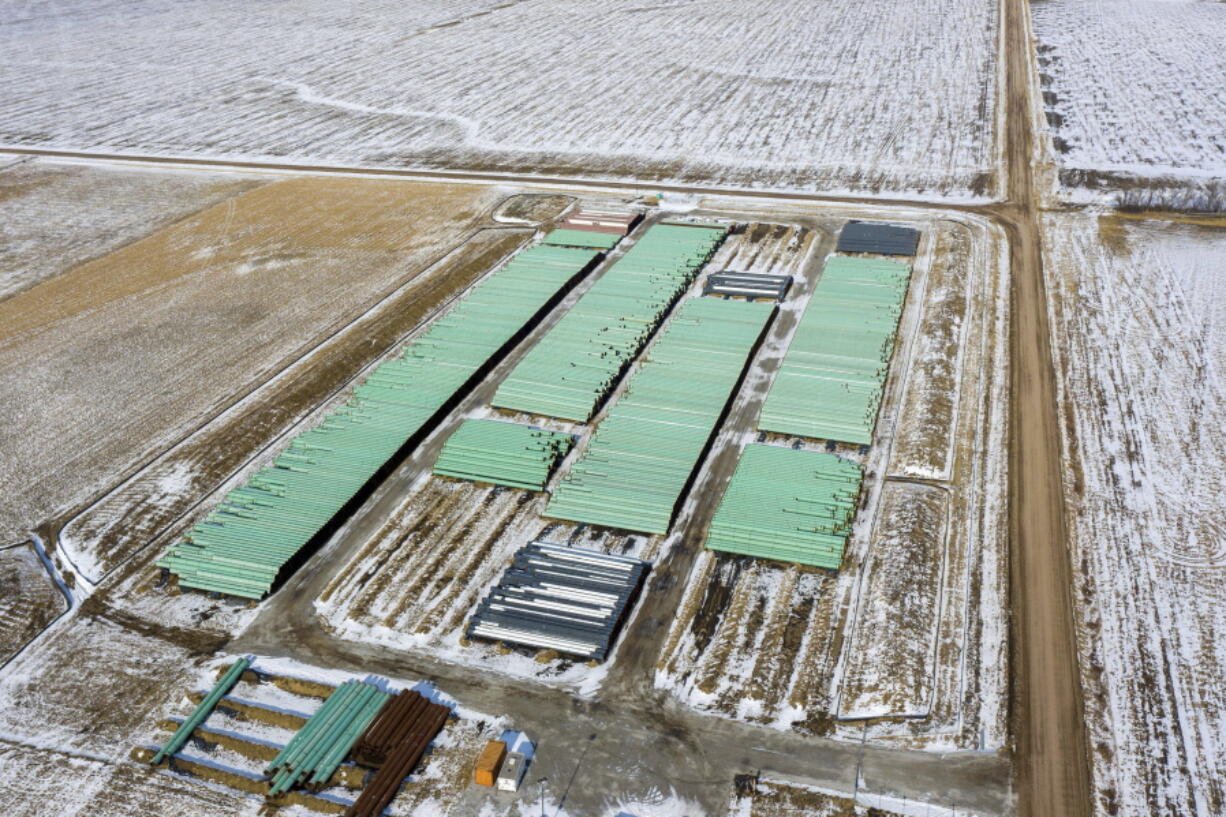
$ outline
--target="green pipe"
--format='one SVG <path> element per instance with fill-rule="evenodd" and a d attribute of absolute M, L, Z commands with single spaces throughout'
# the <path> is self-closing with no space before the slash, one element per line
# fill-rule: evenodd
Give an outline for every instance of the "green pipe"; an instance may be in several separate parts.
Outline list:
<path fill-rule="evenodd" d="M 244 657 L 234 662 L 190 715 L 178 728 L 164 747 L 155 754 L 151 761 L 152 765 L 158 765 L 168 757 L 177 753 L 187 741 L 196 728 L 206 719 L 216 706 L 219 700 L 231 690 L 251 663 L 250 658 Z"/>

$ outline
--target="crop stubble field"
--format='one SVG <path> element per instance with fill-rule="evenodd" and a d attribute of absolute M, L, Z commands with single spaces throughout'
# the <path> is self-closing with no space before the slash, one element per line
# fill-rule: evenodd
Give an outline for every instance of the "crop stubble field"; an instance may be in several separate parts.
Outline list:
<path fill-rule="evenodd" d="M 70 560 L 94 581 L 146 540 L 140 539 L 187 509 L 201 491 L 214 486 L 452 295 L 527 238 L 523 228 L 476 231 L 503 194 L 493 188 L 329 179 L 294 179 L 261 185 L 0 301 L 0 415 L 20 420 L 0 428 L 1 472 L 0 540 L 19 541 L 31 530 L 53 531 L 68 516 L 132 475 L 132 481 L 76 522 L 64 541 Z M 389 296 L 390 312 L 369 316 L 298 369 L 228 416 L 223 413 Z M 474 234 L 480 236 L 421 281 L 422 286 L 399 289 Z M 36 197 L 29 205 L 53 220 L 56 208 Z M 214 421 L 201 436 L 187 437 Z"/>
<path fill-rule="evenodd" d="M 1058 379 L 1063 442 L 1070 465 L 1065 475 L 1086 714 L 1098 814 L 1142 817 L 1150 814 L 1217 815 L 1226 807 L 1226 660 L 1220 635 L 1226 631 L 1226 446 L 1220 420 L 1226 413 L 1226 302 L 1221 285 L 1221 259 L 1226 253 L 1226 228 L 1108 216 L 1051 215 L 1045 218 L 1046 268 Z"/>
<path fill-rule="evenodd" d="M 1222 78 L 1226 73 L 1226 5 L 1204 0 L 1122 0 L 1105 4 L 1096 0 L 1041 0 L 1031 3 L 1044 105 L 1066 187 L 1132 187 L 1138 182 L 1193 186 L 1204 181 L 1226 184 L 1226 94 L 1222 94 Z"/>
<path fill-rule="evenodd" d="M 813 4 L 797 0 L 754 6 L 730 0 L 645 5 L 631 0 L 580 0 L 564 4 L 482 1 L 407 4 L 372 0 L 356 16 L 348 6 L 309 9 L 229 1 L 199 7 L 152 0 L 100 8 L 83 0 L 64 0 L 48 10 L 17 15 L 0 32 L 0 93 L 8 102 L 0 142 L 15 146 L 357 165 L 560 173 L 775 188 L 966 197 L 994 194 L 997 4 L 991 0 L 921 1 L 905 16 L 886 0 Z"/>
<path fill-rule="evenodd" d="M 1005 330 L 1003 277 L 995 242 L 977 228 L 934 221 L 917 266 L 873 448 L 867 461 L 866 498 L 840 574 L 708 553 L 699 556 L 678 614 L 656 664 L 656 683 L 697 709 L 807 733 L 861 739 L 863 718 L 875 719 L 864 734 L 872 741 L 937 750 L 1001 746 L 1004 742 L 1003 563 L 1003 459 L 991 449 L 1003 440 Z M 858 720 L 839 725 L 836 715 Z"/>
<path fill-rule="evenodd" d="M 172 222 L 260 184 L 260 180 L 235 175 L 118 168 L 101 165 L 72 165 L 33 160 L 2 169 L 0 176 L 0 298 L 8 297 L 81 263 L 143 237 Z"/>
<path fill-rule="evenodd" d="M 67 609 L 67 604 L 30 543 L 0 549 L 0 665 L 5 662 L 56 617 Z"/>

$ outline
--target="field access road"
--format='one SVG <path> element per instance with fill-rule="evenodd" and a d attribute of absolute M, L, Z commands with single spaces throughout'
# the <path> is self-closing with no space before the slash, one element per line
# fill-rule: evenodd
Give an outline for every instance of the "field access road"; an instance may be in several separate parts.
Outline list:
<path fill-rule="evenodd" d="M 1026 0 L 1003 0 L 1005 21 L 1007 201 L 989 210 L 1008 232 L 1011 264 L 1010 528 L 1013 686 L 1012 709 L 1018 812 L 1023 817 L 1087 817 L 1092 813 L 1089 767 L 1072 600 L 1073 583 L 1063 495 L 1063 465 L 1041 248 L 1039 187 L 1036 182 L 1034 117 L 1036 89 L 1031 50 L 1029 7 Z"/>

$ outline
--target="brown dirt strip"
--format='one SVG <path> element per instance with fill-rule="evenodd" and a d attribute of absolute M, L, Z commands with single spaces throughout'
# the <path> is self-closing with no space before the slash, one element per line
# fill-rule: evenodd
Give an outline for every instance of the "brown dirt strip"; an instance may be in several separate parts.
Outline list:
<path fill-rule="evenodd" d="M 1031 161 L 1034 140 L 1030 112 L 1028 5 L 1026 0 L 1005 1 L 1008 204 L 994 209 L 1009 234 L 1011 277 L 1010 512 L 1013 694 L 1012 717 L 1015 740 L 1018 814 L 1024 817 L 1088 817 L 1091 813 L 1090 780 L 1071 593 L 1072 577 L 1062 490 L 1062 456 L 1040 242 L 1038 201 Z"/>

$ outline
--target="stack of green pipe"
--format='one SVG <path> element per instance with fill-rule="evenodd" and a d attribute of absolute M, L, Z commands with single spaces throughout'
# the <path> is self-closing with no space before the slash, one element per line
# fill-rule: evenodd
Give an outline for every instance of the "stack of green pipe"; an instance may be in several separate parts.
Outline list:
<path fill-rule="evenodd" d="M 574 229 L 558 229 L 548 233 L 541 243 L 547 245 L 599 249 L 604 250 L 609 249 L 617 244 L 621 236 L 616 234 Z"/>
<path fill-rule="evenodd" d="M 706 546 L 713 550 L 834 569 L 838 569 L 856 509 L 862 475 L 860 465 L 831 454 L 750 443 L 745 449 L 711 525 Z"/>
<path fill-rule="evenodd" d="M 509 342 L 596 255 L 589 251 L 537 246 L 524 251 L 473 289 L 405 348 L 403 354 L 378 366 L 343 405 L 331 412 L 320 425 L 298 435 L 276 459 L 229 493 L 208 517 L 190 530 L 183 541 L 172 546 L 157 564 L 177 574 L 181 586 L 258 599 L 270 590 L 283 566 L 351 499 L 357 491 L 475 375 L 491 356 Z"/>
<path fill-rule="evenodd" d="M 288 791 L 299 783 L 315 790 L 326 784 L 359 738 L 390 696 L 370 683 L 347 681 L 336 688 L 319 709 L 294 736 L 264 772 L 271 778 L 268 796 L 274 797 Z"/>
<path fill-rule="evenodd" d="M 164 747 L 155 754 L 151 761 L 152 765 L 158 765 L 166 758 L 177 753 L 190 737 L 194 731 L 211 713 L 221 698 L 229 692 L 238 681 L 243 673 L 250 665 L 250 659 L 244 657 L 236 661 L 223 675 L 192 713 L 179 727 Z"/>
<path fill-rule="evenodd" d="M 545 512 L 547 516 L 591 524 L 659 534 L 667 532 L 677 504 L 746 365 L 746 360 L 774 310 L 771 304 L 697 298 L 686 301 L 647 354 L 645 364 L 633 376 L 625 392 L 599 426 L 587 450 L 558 486 Z"/>
<path fill-rule="evenodd" d="M 828 260 L 762 409 L 758 428 L 778 433 L 866 445 L 870 444 L 911 270 L 910 265 L 895 261 L 835 256 Z"/>
<path fill-rule="evenodd" d="M 671 305 L 678 300 L 723 239 L 726 228 L 702 228 L 657 225 L 652 227 L 593 285 L 507 377 L 493 399 L 494 406 L 582 422 L 588 421 L 605 395 L 612 389 L 624 370 L 639 353 Z"/>
<path fill-rule="evenodd" d="M 513 423 L 474 419 L 465 421 L 447 440 L 433 469 L 434 474 L 537 491 L 541 491 L 559 460 L 568 452 L 574 442 L 571 435 Z"/>

